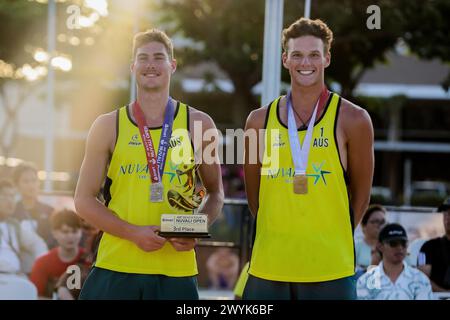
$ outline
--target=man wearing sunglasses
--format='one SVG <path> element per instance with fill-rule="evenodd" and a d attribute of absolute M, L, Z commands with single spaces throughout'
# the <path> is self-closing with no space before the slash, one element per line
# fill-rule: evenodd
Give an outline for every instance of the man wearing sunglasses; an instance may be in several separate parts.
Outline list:
<path fill-rule="evenodd" d="M 382 256 L 382 262 L 376 267 L 372 269 L 359 278 L 357 284 L 357 291 L 358 299 L 365 300 L 432 300 L 433 296 L 429 279 L 420 271 L 407 265 L 404 260 L 407 252 L 407 235 L 405 230 L 400 224 L 392 223 L 385 226 L 380 231 L 377 248 Z"/>

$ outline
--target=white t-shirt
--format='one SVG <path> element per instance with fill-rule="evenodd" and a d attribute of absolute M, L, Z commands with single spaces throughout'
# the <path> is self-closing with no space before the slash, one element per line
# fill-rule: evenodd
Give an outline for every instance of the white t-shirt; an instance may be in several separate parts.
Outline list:
<path fill-rule="evenodd" d="M 0 226 L 0 272 L 7 273 L 16 273 L 20 272 L 20 260 L 18 255 L 19 249 L 16 232 L 13 225 L 1 221 Z"/>
<path fill-rule="evenodd" d="M 27 273 L 31 271 L 31 267 L 36 258 L 49 251 L 44 240 L 38 236 L 30 226 L 24 223 L 18 223 L 16 227 L 13 223 L 2 221 L 0 224 L 0 272 L 5 273 Z"/>
<path fill-rule="evenodd" d="M 382 261 L 378 266 L 371 269 L 359 278 L 357 282 L 357 295 L 359 300 L 432 300 L 434 299 L 430 282 L 427 276 L 419 270 L 409 266 L 406 262 L 403 262 L 404 268 L 394 284 L 391 280 L 384 272 Z"/>
<path fill-rule="evenodd" d="M 367 244 L 363 238 L 362 238 L 355 240 L 355 247 L 356 265 L 365 269 L 369 266 L 371 265 L 371 259 L 372 261 L 371 253 L 372 247 Z"/>

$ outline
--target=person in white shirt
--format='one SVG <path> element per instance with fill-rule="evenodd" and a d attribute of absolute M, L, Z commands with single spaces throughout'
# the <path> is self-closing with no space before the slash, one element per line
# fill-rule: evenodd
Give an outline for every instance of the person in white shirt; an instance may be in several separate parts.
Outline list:
<path fill-rule="evenodd" d="M 48 251 L 45 241 L 41 238 L 32 230 L 19 222 L 12 217 L 15 209 L 15 192 L 14 185 L 9 180 L 1 180 L 0 183 L 0 299 L 30 299 L 37 298 L 37 292 L 35 286 L 26 278 L 21 261 L 21 254 L 27 252 L 28 256 L 32 256 L 34 259 Z"/>
<path fill-rule="evenodd" d="M 407 240 L 407 235 L 405 229 L 399 224 L 392 223 L 385 226 L 380 232 L 377 248 L 382 255 L 382 262 L 377 266 L 368 271 L 358 279 L 357 286 L 357 295 L 359 300 L 433 300 L 433 296 L 430 281 L 423 272 L 409 266 L 404 260 L 406 256 Z"/>
<path fill-rule="evenodd" d="M 381 229 L 386 223 L 385 217 L 386 215 L 386 211 L 384 207 L 380 205 L 371 205 L 366 211 L 361 222 L 362 231 L 365 237 L 355 240 L 355 253 L 356 263 L 358 270 L 366 271 L 368 267 L 376 262 L 377 265 L 380 260 L 371 261 L 375 259 L 374 255 L 376 250 L 376 245 L 378 241 L 378 236 Z"/>

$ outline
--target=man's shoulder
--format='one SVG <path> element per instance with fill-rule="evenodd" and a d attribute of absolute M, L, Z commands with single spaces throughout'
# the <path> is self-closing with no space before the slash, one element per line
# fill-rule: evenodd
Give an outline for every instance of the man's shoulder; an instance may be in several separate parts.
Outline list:
<path fill-rule="evenodd" d="M 341 98 L 341 106 L 339 110 L 339 120 L 340 126 L 348 136 L 359 136 L 363 132 L 368 132 L 373 129 L 372 122 L 369 113 L 363 108 L 353 103 L 346 99 Z"/>
<path fill-rule="evenodd" d="M 340 114 L 341 117 L 350 121 L 360 120 L 364 120 L 368 117 L 368 113 L 365 109 L 358 105 L 346 99 L 341 97 Z"/>
<path fill-rule="evenodd" d="M 270 106 L 272 103 L 269 104 L 264 106 L 260 107 L 251 111 L 248 117 L 247 118 L 247 127 L 250 128 L 263 128 L 266 120 L 268 110 L 269 110 Z"/>
<path fill-rule="evenodd" d="M 102 114 L 97 117 L 93 123 L 90 129 L 88 136 L 88 141 L 92 141 L 96 146 L 101 145 L 107 145 L 109 149 L 112 142 L 116 138 L 117 124 L 118 124 L 117 119 L 118 116 L 117 111 L 110 111 L 112 112 Z"/>
<path fill-rule="evenodd" d="M 107 123 L 113 122 L 115 123 L 117 117 L 117 113 L 120 108 L 119 108 L 107 113 L 100 114 L 95 121 L 97 122 L 98 121 L 102 123 L 108 122 Z"/>
<path fill-rule="evenodd" d="M 202 123 L 202 128 L 207 129 L 211 128 L 215 128 L 215 124 L 211 116 L 210 116 L 205 112 L 199 110 L 193 107 L 189 106 L 189 107 L 188 111 L 192 129 L 196 126 L 192 126 L 196 121 Z"/>
<path fill-rule="evenodd" d="M 212 119 L 207 113 L 197 109 L 195 107 L 189 106 L 188 105 L 188 109 L 189 115 L 190 117 L 198 120 L 208 119 Z"/>
<path fill-rule="evenodd" d="M 40 256 L 36 258 L 35 264 L 38 265 L 40 265 L 42 267 L 48 268 L 53 266 L 58 259 L 59 261 L 58 255 L 57 248 L 54 248 L 52 249 Z"/>
<path fill-rule="evenodd" d="M 427 282 L 428 280 L 428 278 L 423 272 L 416 268 L 411 266 L 407 265 L 408 271 L 412 274 L 415 279 L 420 281 L 423 282 Z"/>
<path fill-rule="evenodd" d="M 358 278 L 358 283 L 363 284 L 370 280 L 371 281 L 373 281 L 373 277 L 376 275 L 380 275 L 381 273 L 380 265 L 376 265 L 378 266 L 373 266 L 370 268 L 362 275 Z"/>
<path fill-rule="evenodd" d="M 430 239 L 426 241 L 423 245 L 421 249 L 421 251 L 424 250 L 439 247 L 441 246 L 441 237 L 437 237 L 437 238 Z"/>

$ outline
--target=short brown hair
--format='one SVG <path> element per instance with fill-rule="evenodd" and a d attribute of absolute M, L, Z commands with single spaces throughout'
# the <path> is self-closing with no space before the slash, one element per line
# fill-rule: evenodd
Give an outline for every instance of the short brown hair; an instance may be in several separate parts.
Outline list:
<path fill-rule="evenodd" d="M 293 23 L 287 28 L 284 29 L 282 35 L 282 43 L 283 49 L 286 53 L 288 50 L 288 42 L 290 38 L 294 39 L 303 36 L 313 36 L 319 38 L 323 41 L 324 47 L 324 53 L 328 53 L 331 48 L 331 44 L 333 40 L 333 33 L 329 27 L 323 21 L 319 19 L 313 20 L 305 18 L 301 18 Z"/>
<path fill-rule="evenodd" d="M 17 186 L 21 177 L 24 172 L 31 171 L 36 174 L 38 172 L 34 164 L 30 162 L 23 162 L 14 168 L 13 173 L 13 181 Z"/>
<path fill-rule="evenodd" d="M 63 224 L 73 228 L 74 229 L 81 229 L 82 225 L 80 218 L 77 215 L 74 211 L 67 209 L 63 209 L 53 213 L 51 217 L 51 225 L 53 230 L 57 230 L 62 228 Z"/>
<path fill-rule="evenodd" d="M 133 41 L 132 59 L 134 60 L 138 48 L 150 42 L 159 42 L 163 44 L 166 49 L 170 59 L 172 59 L 174 55 L 173 52 L 173 45 L 171 40 L 164 31 L 157 29 L 150 29 L 143 32 L 140 32 L 135 35 Z"/>
<path fill-rule="evenodd" d="M 369 206 L 362 218 L 361 224 L 364 226 L 366 226 L 368 222 L 369 219 L 374 212 L 380 211 L 386 214 L 386 209 L 381 205 L 377 204 L 373 204 Z"/>

